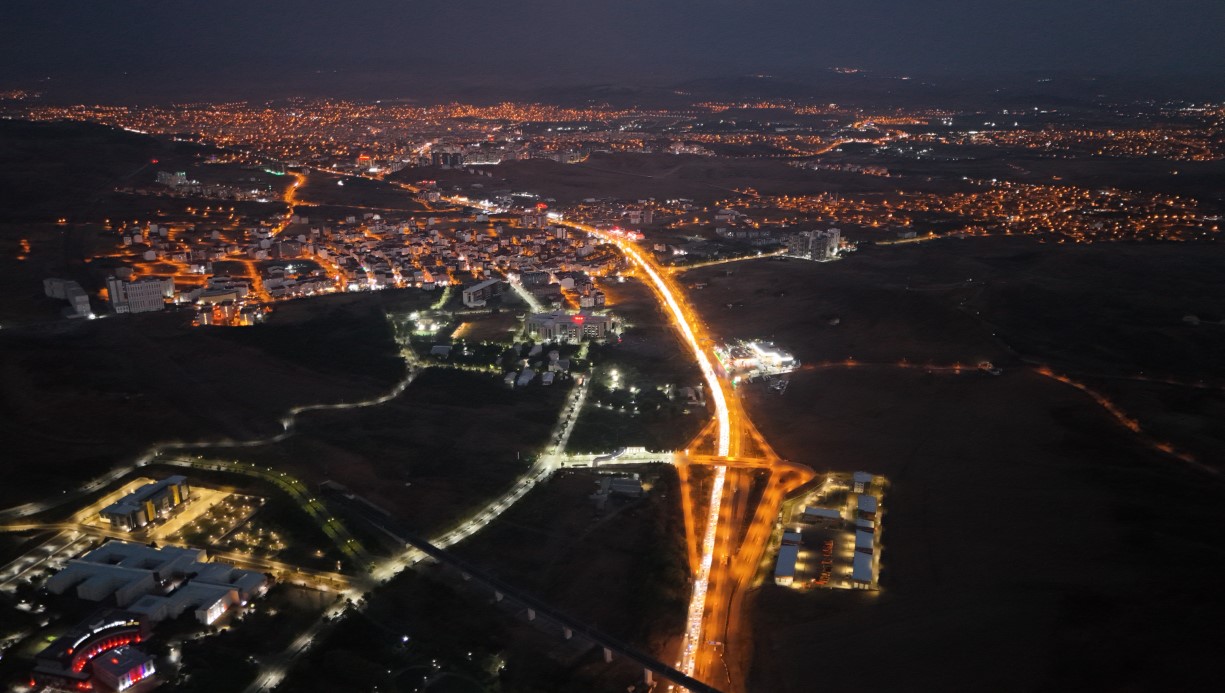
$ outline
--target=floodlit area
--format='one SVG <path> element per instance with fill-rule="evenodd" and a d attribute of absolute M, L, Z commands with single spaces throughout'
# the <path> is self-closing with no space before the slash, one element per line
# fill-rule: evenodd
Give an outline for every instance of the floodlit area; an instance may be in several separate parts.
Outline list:
<path fill-rule="evenodd" d="M 718 363 L 728 379 L 735 383 L 745 380 L 751 381 L 758 378 L 776 376 L 792 372 L 801 365 L 794 355 L 778 347 L 773 342 L 757 340 L 740 340 L 716 346 L 713 350 Z"/>
<path fill-rule="evenodd" d="M 803 590 L 819 588 L 878 590 L 879 586 L 883 508 L 882 502 L 888 482 L 884 477 L 863 472 L 829 474 L 820 487 L 785 504 L 776 538 L 777 553 L 774 568 L 774 583 L 780 586 Z"/>

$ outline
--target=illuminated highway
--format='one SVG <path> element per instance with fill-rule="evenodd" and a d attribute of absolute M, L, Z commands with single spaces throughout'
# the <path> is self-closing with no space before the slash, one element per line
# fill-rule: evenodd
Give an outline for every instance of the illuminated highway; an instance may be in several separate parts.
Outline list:
<path fill-rule="evenodd" d="M 642 271 L 701 370 L 714 406 L 714 425 L 697 438 L 680 461 L 681 465 L 693 462 L 711 464 L 714 472 L 707 501 L 700 520 L 694 512 L 688 473 L 682 473 L 687 538 L 689 542 L 694 586 L 686 618 L 686 634 L 678 667 L 682 672 L 709 683 L 735 687 L 736 683 L 721 651 L 732 634 L 737 633 L 739 599 L 755 573 L 785 494 L 811 477 L 812 471 L 806 468 L 781 461 L 749 421 L 729 383 L 720 378 L 707 345 L 712 343 L 697 317 L 665 271 L 620 232 L 604 230 L 588 224 L 564 220 L 559 214 L 550 219 L 615 245 Z M 765 469 L 777 466 L 787 468 L 783 474 L 771 473 L 765 490 L 738 549 L 735 527 L 749 521 L 747 500 L 753 476 L 737 471 L 731 487 L 736 504 L 724 509 L 729 464 L 746 467 L 745 463 Z M 707 438 L 713 443 L 710 453 L 690 461 L 689 452 L 697 452 Z M 483 207 L 483 203 L 465 198 L 449 198 L 453 204 Z M 726 549 L 719 553 L 728 559 L 715 562 L 717 545 Z M 694 550 L 697 540 L 699 522 L 701 527 L 700 550 Z M 723 663 L 722 676 L 716 675 L 716 660 Z M 754 443 L 752 450 L 741 448 L 744 442 Z"/>
<path fill-rule="evenodd" d="M 700 517 L 693 507 L 691 476 L 685 471 L 681 475 L 694 584 L 686 619 L 686 633 L 678 669 L 708 684 L 737 688 L 745 673 L 739 669 L 734 672 L 725 655 L 728 642 L 740 634 L 740 601 L 757 571 L 782 502 L 788 492 L 813 477 L 810 469 L 782 461 L 751 424 L 737 396 L 715 370 L 709 346 L 713 342 L 666 272 L 622 234 L 559 219 L 555 220 L 614 244 L 644 273 L 658 298 L 666 308 L 678 333 L 692 352 L 706 382 L 714 408 L 714 424 L 701 434 L 679 460 L 679 464 L 710 464 L 713 469 L 709 495 Z M 764 490 L 754 512 L 748 499 L 756 476 L 744 467 L 757 467 L 767 474 Z M 712 443 L 709 454 L 701 454 L 706 442 Z"/>

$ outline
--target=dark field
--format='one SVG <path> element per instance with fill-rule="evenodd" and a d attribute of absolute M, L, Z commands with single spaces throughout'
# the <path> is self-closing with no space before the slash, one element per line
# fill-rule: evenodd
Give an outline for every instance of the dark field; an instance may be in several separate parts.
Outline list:
<path fill-rule="evenodd" d="M 1218 382 L 1225 376 L 1225 331 L 1183 323 L 1183 315 L 1225 313 L 1225 282 L 1219 272 L 1222 248 L 1208 245 L 1103 245 L 1053 248 L 1022 240 L 928 242 L 904 248 L 870 248 L 833 264 L 761 261 L 692 271 L 684 280 L 709 279 L 710 288 L 690 293 L 718 336 L 771 336 L 806 362 L 782 397 L 754 384 L 743 389 L 752 419 L 781 455 L 822 471 L 863 469 L 887 476 L 892 484 L 884 506 L 880 595 L 822 591 L 802 594 L 767 585 L 756 593 L 751 647 L 755 657 L 748 690 L 809 691 L 817 679 L 823 687 L 861 685 L 867 675 L 872 690 L 914 690 L 918 682 L 938 682 L 943 690 L 1188 690 L 1221 674 L 1213 624 L 1225 614 L 1215 596 L 1216 575 L 1225 565 L 1221 481 L 1149 446 L 1149 438 L 1127 430 L 1084 392 L 1033 372 L 1040 362 L 1100 389 L 1137 419 L 1147 434 L 1199 452 L 1201 461 L 1220 467 L 1220 392 L 1132 381 L 1138 374 Z M 898 367 L 903 358 L 911 364 L 968 364 L 962 373 Z M 972 368 L 978 359 L 990 359 L 1005 370 L 995 378 Z M 822 364 L 852 357 L 858 365 Z"/>
<path fill-rule="evenodd" d="M 1215 624 L 1225 614 L 1214 588 L 1225 558 L 1219 527 L 1225 519 L 1220 484 L 1135 444 L 1129 433 L 1077 391 L 1031 373 L 946 375 L 867 369 L 799 374 L 783 397 L 756 392 L 748 398 L 755 422 L 781 455 L 819 469 L 866 469 L 891 479 L 883 523 L 882 592 L 878 595 L 817 591 L 806 595 L 768 585 L 756 595 L 750 690 L 811 691 L 813 658 L 820 657 L 823 686 L 851 686 L 870 670 L 873 690 L 914 690 L 916 681 L 939 681 L 942 690 L 1189 690 L 1221 673 Z"/>
<path fill-rule="evenodd" d="M 35 123 L 3 119 L 0 123 L 0 190 L 5 191 L 4 216 L 6 221 L 53 221 L 64 216 L 72 220 L 95 216 L 100 210 L 99 202 L 121 183 L 131 183 L 136 175 L 148 169 L 151 160 L 172 152 L 173 148 L 152 137 L 122 132 L 105 126 L 76 123 Z"/>
<path fill-rule="evenodd" d="M 623 199 L 654 199 L 688 198 L 701 205 L 737 196 L 735 189 L 754 188 L 765 194 L 793 194 L 820 189 L 861 191 L 880 184 L 865 176 L 801 170 L 779 160 L 731 159 L 685 155 L 655 154 L 595 153 L 581 164 L 563 164 L 542 159 L 510 162 L 479 168 L 492 173 L 493 178 L 468 174 L 466 170 L 407 169 L 393 177 L 409 182 L 426 178 L 437 179 L 441 187 L 480 183 L 485 191 L 504 187 L 516 190 L 528 189 L 563 203 L 571 203 L 593 196 Z M 470 194 L 482 194 L 478 188 Z"/>
<path fill-rule="evenodd" d="M 510 607 L 497 607 L 487 593 L 466 590 L 456 576 L 426 569 L 425 574 L 407 570 L 369 595 L 366 607 L 359 613 L 351 612 L 298 661 L 277 691 L 321 693 L 424 690 L 451 693 L 501 691 L 507 693 L 619 693 L 641 677 L 641 670 L 624 660 L 605 665 L 598 649 L 587 649 L 530 625 Z"/>
<path fill-rule="evenodd" d="M 596 491 L 599 475 L 589 470 L 559 471 L 486 529 L 456 548 L 458 554 L 480 565 L 509 584 L 546 600 L 550 605 L 588 625 L 657 653 L 683 632 L 683 617 L 690 596 L 676 473 L 669 467 L 625 468 L 639 473 L 655 487 L 642 499 L 611 499 L 601 512 L 589 496 Z"/>
<path fill-rule="evenodd" d="M 1225 246 L 1210 244 L 1100 244 L 1054 247 L 1023 239 L 940 240 L 901 247 L 868 247 L 835 263 L 765 260 L 699 269 L 683 275 L 685 281 L 709 280 L 709 288 L 689 294 L 716 334 L 735 337 L 770 336 L 808 362 L 853 358 L 859 361 L 969 363 L 985 358 L 1006 363 L 1022 359 L 1066 370 L 1127 374 L 1165 374 L 1194 379 L 1225 380 L 1225 329 L 1212 325 L 1191 326 L 1182 321 L 1186 314 L 1225 316 Z"/>
<path fill-rule="evenodd" d="M 396 345 L 382 313 L 357 303 L 292 325 L 276 323 L 253 328 L 188 328 L 182 317 L 171 314 L 124 316 L 68 325 L 58 330 L 0 330 L 0 441 L 5 451 L 0 467 L 9 477 L 0 488 L 0 506 L 56 494 L 118 464 L 131 461 L 154 442 L 175 440 L 248 439 L 280 431 L 279 420 L 292 405 L 359 400 L 383 393 L 404 373 Z"/>
<path fill-rule="evenodd" d="M 426 369 L 396 400 L 373 407 L 357 410 L 313 412 L 303 416 L 295 435 L 277 444 L 239 450 L 223 449 L 209 454 L 288 470 L 308 483 L 332 479 L 394 514 L 417 531 L 429 533 L 456 521 L 461 513 L 477 506 L 505 490 L 529 465 L 529 457 L 538 454 L 554 425 L 567 388 L 507 389 L 495 375 L 446 369 Z"/>

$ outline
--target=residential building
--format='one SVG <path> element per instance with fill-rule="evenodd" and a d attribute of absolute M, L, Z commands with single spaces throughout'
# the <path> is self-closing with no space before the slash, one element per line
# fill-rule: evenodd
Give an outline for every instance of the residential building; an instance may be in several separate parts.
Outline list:
<path fill-rule="evenodd" d="M 174 298 L 174 280 L 169 278 L 150 277 L 138 279 L 134 281 L 125 281 L 111 275 L 106 281 L 108 296 L 115 313 L 138 313 L 160 311 L 164 309 L 166 300 Z"/>
<path fill-rule="evenodd" d="M 464 305 L 468 307 L 484 307 L 490 299 L 501 295 L 505 291 L 506 283 L 498 279 L 489 279 L 463 290 L 462 297 Z"/>
<path fill-rule="evenodd" d="M 786 254 L 795 257 L 812 260 L 828 260 L 836 258 L 841 242 L 841 229 L 831 228 L 823 231 L 819 230 L 806 231 L 789 234 L 783 240 L 786 247 Z"/>

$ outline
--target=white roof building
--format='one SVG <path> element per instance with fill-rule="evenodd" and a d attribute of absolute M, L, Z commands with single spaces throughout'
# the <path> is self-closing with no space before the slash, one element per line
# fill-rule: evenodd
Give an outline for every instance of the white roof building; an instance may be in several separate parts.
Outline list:
<path fill-rule="evenodd" d="M 776 584 L 784 586 L 792 584 L 796 574 L 800 546 L 792 544 L 787 544 L 780 548 L 776 564 L 775 575 L 775 580 Z"/>
<path fill-rule="evenodd" d="M 175 617 L 192 608 L 198 619 L 208 625 L 234 605 L 262 595 L 268 588 L 268 577 L 262 573 L 240 569 L 224 563 L 207 563 L 204 550 L 169 546 L 158 548 L 122 541 L 111 541 L 79 558 L 70 561 L 68 566 L 47 581 L 46 590 L 59 595 L 75 587 L 78 598 L 90 601 L 103 601 L 113 596 L 118 606 L 146 615 L 151 622 Z"/>

